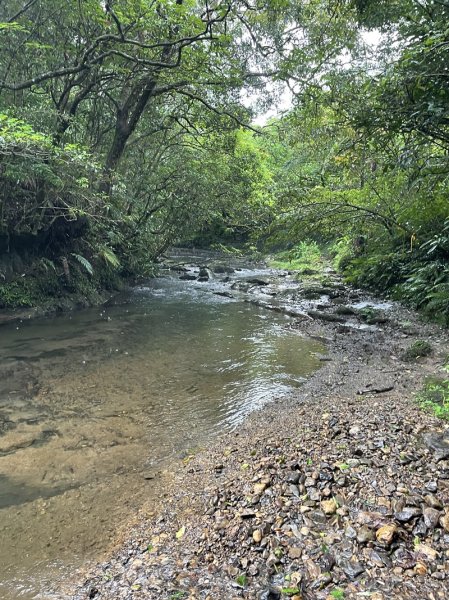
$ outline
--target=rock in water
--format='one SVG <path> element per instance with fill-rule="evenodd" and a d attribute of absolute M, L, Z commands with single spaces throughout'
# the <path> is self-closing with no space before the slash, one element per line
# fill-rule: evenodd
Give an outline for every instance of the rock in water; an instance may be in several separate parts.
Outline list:
<path fill-rule="evenodd" d="M 209 281 L 212 277 L 212 273 L 211 272 L 207 267 L 203 266 L 201 267 L 200 268 L 199 275 L 197 280 L 201 282 Z"/>

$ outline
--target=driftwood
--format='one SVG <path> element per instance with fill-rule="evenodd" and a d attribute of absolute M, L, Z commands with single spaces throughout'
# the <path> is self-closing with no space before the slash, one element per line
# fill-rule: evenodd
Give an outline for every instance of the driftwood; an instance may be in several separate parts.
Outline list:
<path fill-rule="evenodd" d="M 389 386 L 376 388 L 372 388 L 363 390 L 358 390 L 356 395 L 360 395 L 371 394 L 371 393 L 376 394 L 384 393 L 390 391 L 394 389 L 393 385 Z"/>

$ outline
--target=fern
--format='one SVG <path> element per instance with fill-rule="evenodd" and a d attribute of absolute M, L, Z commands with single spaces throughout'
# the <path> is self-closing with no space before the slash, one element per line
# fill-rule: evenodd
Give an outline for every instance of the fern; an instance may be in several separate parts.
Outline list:
<path fill-rule="evenodd" d="M 50 269 L 51 269 L 54 271 L 56 271 L 56 267 L 53 261 L 44 257 L 43 256 L 40 260 L 40 262 L 43 268 L 47 271 Z"/>
<path fill-rule="evenodd" d="M 93 267 L 91 263 L 84 257 L 81 255 L 75 253 L 71 253 L 71 254 L 92 277 L 93 273 Z"/>
<path fill-rule="evenodd" d="M 107 247 L 102 247 L 99 252 L 99 256 L 108 264 L 114 268 L 118 268 L 120 266 L 120 262 L 113 250 Z"/>

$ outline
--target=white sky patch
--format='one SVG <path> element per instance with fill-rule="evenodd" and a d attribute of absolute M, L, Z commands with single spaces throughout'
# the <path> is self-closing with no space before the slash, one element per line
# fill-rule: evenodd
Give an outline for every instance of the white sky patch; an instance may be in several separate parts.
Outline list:
<path fill-rule="evenodd" d="M 266 125 L 270 118 L 276 117 L 280 117 L 284 113 L 288 111 L 292 108 L 293 104 L 293 96 L 291 92 L 286 85 L 282 85 L 283 89 L 279 95 L 274 98 L 273 105 L 272 107 L 262 114 L 259 115 L 254 119 L 253 124 L 257 125 L 262 126 Z"/>
<path fill-rule="evenodd" d="M 273 85 L 267 84 L 267 94 L 273 93 L 273 104 L 269 109 L 259 113 L 252 122 L 253 125 L 264 126 L 272 118 L 281 117 L 283 113 L 288 112 L 293 106 L 294 95 L 285 83 L 281 86 L 280 90 L 275 94 Z M 361 37 L 364 43 L 367 45 L 373 56 L 375 56 L 377 50 L 383 39 L 382 33 L 376 29 L 374 30 L 366 30 L 361 32 Z M 242 101 L 244 105 L 255 110 L 260 99 L 260 94 L 246 94 L 245 91 L 242 95 Z M 345 57 L 342 55 L 342 67 L 345 63 Z M 347 61 L 347 66 L 350 66 L 351 62 Z"/>
<path fill-rule="evenodd" d="M 375 50 L 380 43 L 382 39 L 382 35 L 380 31 L 376 29 L 372 30 L 366 30 L 361 33 L 361 37 L 366 44 L 371 47 L 372 50 Z"/>

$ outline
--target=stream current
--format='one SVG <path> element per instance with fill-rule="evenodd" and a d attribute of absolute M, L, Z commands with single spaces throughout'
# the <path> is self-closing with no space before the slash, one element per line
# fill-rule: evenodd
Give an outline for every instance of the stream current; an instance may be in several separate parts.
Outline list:
<path fill-rule="evenodd" d="M 217 295 L 209 284 L 182 280 L 175 276 L 155 279 L 117 298 L 107 306 L 1 326 L 0 334 L 0 598 L 7 600 L 61 597 L 51 591 L 58 580 L 68 578 L 75 568 L 101 558 L 119 534 L 120 524 L 127 524 L 158 489 L 154 473 L 193 448 L 199 448 L 222 431 L 235 429 L 250 412 L 291 392 L 318 367 L 322 346 L 288 328 L 289 318 L 235 299 Z M 249 276 L 251 271 L 240 271 L 233 278 Z"/>

